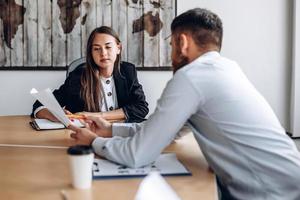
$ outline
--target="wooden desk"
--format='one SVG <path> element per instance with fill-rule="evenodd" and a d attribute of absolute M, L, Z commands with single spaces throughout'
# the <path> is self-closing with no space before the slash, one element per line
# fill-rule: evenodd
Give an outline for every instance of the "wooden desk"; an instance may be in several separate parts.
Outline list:
<path fill-rule="evenodd" d="M 6 147 L 0 146 L 0 195 L 1 199 L 45 199 L 45 200 L 62 199 L 61 191 L 63 190 L 69 199 L 104 199 L 102 200 L 134 199 L 135 194 L 142 179 L 140 178 L 121 179 L 99 180 L 93 181 L 93 187 L 89 190 L 76 190 L 71 187 L 71 181 L 69 173 L 68 161 L 66 149 L 57 149 L 17 147 Z M 179 177 L 166 177 L 166 180 L 183 200 L 196 199 L 203 199 L 208 200 L 217 198 L 216 188 L 214 176 L 208 169 L 208 166 L 199 149 L 196 142 L 191 134 L 171 144 L 165 151 L 168 152 L 176 152 L 179 159 L 192 172 L 193 176 Z M 0 117 L 0 143 L 15 144 L 20 144 L 60 146 L 68 146 L 72 143 L 67 130 L 37 132 L 30 128 L 28 122 L 30 119 L 27 115 L 20 117 Z"/>
<path fill-rule="evenodd" d="M 65 129 L 58 130 L 42 131 L 36 131 L 28 124 L 32 119 L 28 116 L 0 116 L 0 144 L 12 144 L 35 145 L 59 146 L 67 147 L 75 144 L 70 138 L 69 131 Z"/>

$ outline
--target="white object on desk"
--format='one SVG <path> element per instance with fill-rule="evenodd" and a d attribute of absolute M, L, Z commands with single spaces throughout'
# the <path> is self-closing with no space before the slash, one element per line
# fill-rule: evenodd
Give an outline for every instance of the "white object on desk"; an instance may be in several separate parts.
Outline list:
<path fill-rule="evenodd" d="M 151 172 L 148 176 L 144 178 L 140 185 L 134 200 L 181 200 L 178 196 L 170 186 L 158 172 Z"/>

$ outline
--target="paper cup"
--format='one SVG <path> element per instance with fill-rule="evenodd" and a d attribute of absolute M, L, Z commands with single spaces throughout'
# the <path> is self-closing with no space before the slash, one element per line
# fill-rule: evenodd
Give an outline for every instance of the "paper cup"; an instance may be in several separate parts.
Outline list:
<path fill-rule="evenodd" d="M 69 156 L 69 160 L 71 172 L 72 182 L 73 187 L 77 189 L 87 189 L 91 187 L 92 179 L 92 168 L 94 157 L 93 151 L 92 150 L 90 146 L 80 145 L 75 145 L 77 146 L 73 146 L 69 147 L 67 151 Z"/>

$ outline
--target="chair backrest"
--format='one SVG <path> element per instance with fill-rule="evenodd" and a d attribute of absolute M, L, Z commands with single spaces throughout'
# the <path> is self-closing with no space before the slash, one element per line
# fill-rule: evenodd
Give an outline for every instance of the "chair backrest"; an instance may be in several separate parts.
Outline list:
<path fill-rule="evenodd" d="M 82 65 L 85 64 L 86 60 L 86 58 L 84 57 L 77 59 L 72 62 L 68 67 L 66 73 L 66 77 L 68 77 L 71 72 L 77 68 L 77 67 Z"/>

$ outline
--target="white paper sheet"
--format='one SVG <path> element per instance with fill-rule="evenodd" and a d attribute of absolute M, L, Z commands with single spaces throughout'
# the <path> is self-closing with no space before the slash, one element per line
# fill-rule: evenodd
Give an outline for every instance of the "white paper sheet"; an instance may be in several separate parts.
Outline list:
<path fill-rule="evenodd" d="M 165 154 L 161 154 L 155 162 L 150 165 L 139 168 L 129 168 L 125 166 L 117 164 L 107 160 L 98 158 L 94 159 L 93 170 L 93 174 L 94 178 L 106 178 L 134 176 L 144 176 L 151 172 L 152 171 L 156 171 L 163 175 L 189 175 L 191 174 L 178 160 L 175 153 L 167 153 Z"/>
<path fill-rule="evenodd" d="M 43 104 L 55 117 L 67 127 L 71 124 L 71 122 L 67 116 L 65 114 L 63 110 L 59 104 L 49 88 L 46 89 L 41 91 L 38 91 L 34 88 L 32 88 L 30 92 L 32 96 L 33 96 Z"/>
<path fill-rule="evenodd" d="M 165 180 L 158 172 L 151 172 L 148 176 L 144 178 L 140 185 L 134 200 L 180 200 L 180 199 L 173 189 L 171 187 Z"/>

